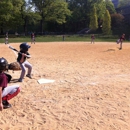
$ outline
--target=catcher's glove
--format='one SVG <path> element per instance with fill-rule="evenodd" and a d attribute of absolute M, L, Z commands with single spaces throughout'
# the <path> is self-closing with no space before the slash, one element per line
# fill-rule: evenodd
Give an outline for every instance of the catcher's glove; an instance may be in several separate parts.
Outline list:
<path fill-rule="evenodd" d="M 14 63 L 10 63 L 8 67 L 9 70 L 17 71 L 21 70 L 21 68 L 18 62 L 12 62 Z"/>

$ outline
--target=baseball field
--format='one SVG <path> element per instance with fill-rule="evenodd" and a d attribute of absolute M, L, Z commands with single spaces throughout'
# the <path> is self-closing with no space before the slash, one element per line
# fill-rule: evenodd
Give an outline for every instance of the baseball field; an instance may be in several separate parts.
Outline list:
<path fill-rule="evenodd" d="M 9 101 L 12 105 L 12 108 L 4 109 L 0 114 L 0 130 L 130 130 L 130 43 L 123 43 L 123 49 L 119 51 L 119 45 L 113 42 L 97 42 L 94 44 L 90 44 L 90 42 L 49 42 L 39 43 L 41 42 L 34 44 L 28 44 L 32 47 L 28 50 L 32 57 L 28 60 L 33 66 L 32 79 L 25 77 L 23 82 L 17 82 L 21 72 L 19 71 L 14 71 L 9 70 L 8 74 L 11 74 L 13 78 L 9 85 L 14 84 L 20 84 L 21 88 L 19 95 Z M 9 63 L 16 61 L 16 54 L 4 44 L 0 44 L 0 57 L 3 57 L 7 59 Z M 38 81 L 40 79 L 48 79 L 55 81 L 52 83 L 43 83 L 39 84 Z M 19 45 L 22 43 L 11 43 L 10 45 L 15 48 L 19 50 Z"/>

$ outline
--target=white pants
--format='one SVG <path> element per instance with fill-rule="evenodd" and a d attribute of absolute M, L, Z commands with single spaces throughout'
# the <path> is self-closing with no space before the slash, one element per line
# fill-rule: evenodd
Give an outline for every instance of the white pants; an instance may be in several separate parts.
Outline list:
<path fill-rule="evenodd" d="M 5 88 L 4 89 L 2 92 L 2 97 L 6 96 L 6 95 L 15 93 L 19 87 L 19 85 L 11 85 L 13 86 L 8 86 Z"/>
<path fill-rule="evenodd" d="M 20 77 L 20 79 L 23 79 L 25 75 L 26 69 L 27 67 L 28 69 L 28 70 L 27 74 L 31 75 L 32 69 L 32 65 L 27 61 L 25 61 L 25 62 L 21 64 L 20 62 L 20 66 L 22 70 Z"/>

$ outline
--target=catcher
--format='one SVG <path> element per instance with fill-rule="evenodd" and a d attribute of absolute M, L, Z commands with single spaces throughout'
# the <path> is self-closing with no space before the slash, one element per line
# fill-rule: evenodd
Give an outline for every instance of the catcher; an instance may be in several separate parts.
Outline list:
<path fill-rule="evenodd" d="M 26 69 L 27 68 L 28 68 L 28 72 L 26 76 L 27 77 L 32 78 L 31 75 L 32 70 L 32 66 L 26 59 L 30 57 L 26 57 L 30 55 L 28 52 L 28 50 L 30 47 L 27 43 L 23 43 L 21 44 L 20 45 L 20 52 L 18 54 L 17 61 L 18 61 L 21 68 L 22 69 L 20 77 L 18 81 L 18 82 L 22 82 L 25 75 Z"/>
<path fill-rule="evenodd" d="M 0 111 L 4 110 L 2 109 L 10 108 L 11 106 L 11 104 L 7 101 L 9 100 L 16 96 L 20 91 L 20 89 L 19 85 L 15 85 L 9 86 L 6 85 L 10 82 L 11 78 L 11 75 L 4 73 L 8 68 L 8 63 L 6 59 L 4 58 L 0 58 Z"/>

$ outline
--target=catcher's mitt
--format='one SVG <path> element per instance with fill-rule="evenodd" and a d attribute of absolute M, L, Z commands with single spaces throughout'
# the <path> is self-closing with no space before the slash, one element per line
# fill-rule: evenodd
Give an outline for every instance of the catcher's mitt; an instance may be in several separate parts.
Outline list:
<path fill-rule="evenodd" d="M 17 71 L 21 70 L 21 68 L 18 62 L 12 62 L 14 63 L 10 63 L 8 67 L 9 70 Z"/>

